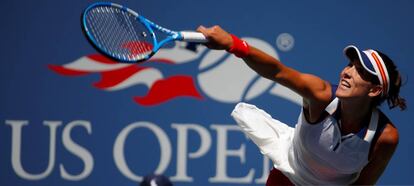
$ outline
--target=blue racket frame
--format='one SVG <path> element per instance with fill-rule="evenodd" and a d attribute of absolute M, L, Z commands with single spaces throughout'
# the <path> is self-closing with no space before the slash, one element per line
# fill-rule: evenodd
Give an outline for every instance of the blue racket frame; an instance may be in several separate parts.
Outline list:
<path fill-rule="evenodd" d="M 88 39 L 97 50 L 118 61 L 128 63 L 134 63 L 143 61 L 147 60 L 151 57 L 165 44 L 172 41 L 177 40 L 183 40 L 183 35 L 179 32 L 173 31 L 160 26 L 140 15 L 136 12 L 132 10 L 127 7 L 114 3 L 110 2 L 98 2 L 92 4 L 86 8 L 82 16 L 82 28 Z M 99 46 L 99 45 L 95 38 L 90 32 L 87 27 L 86 18 L 87 12 L 97 7 L 107 7 L 111 7 L 111 6 L 120 8 L 123 11 L 128 12 L 135 16 L 137 21 L 143 24 L 150 34 L 152 38 L 153 46 L 151 53 L 143 59 L 134 61 L 128 60 L 124 60 L 112 55 L 107 51 Z M 161 32 L 166 34 L 168 36 L 161 41 L 158 41 L 157 37 L 154 31 L 154 29 Z"/>

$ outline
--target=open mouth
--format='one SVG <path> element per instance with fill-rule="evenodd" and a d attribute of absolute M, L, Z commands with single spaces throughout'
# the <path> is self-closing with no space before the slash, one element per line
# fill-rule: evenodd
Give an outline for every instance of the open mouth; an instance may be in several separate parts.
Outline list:
<path fill-rule="evenodd" d="M 347 88 L 350 88 L 351 86 L 349 82 L 343 79 L 342 79 L 340 83 L 342 87 L 343 86 Z"/>

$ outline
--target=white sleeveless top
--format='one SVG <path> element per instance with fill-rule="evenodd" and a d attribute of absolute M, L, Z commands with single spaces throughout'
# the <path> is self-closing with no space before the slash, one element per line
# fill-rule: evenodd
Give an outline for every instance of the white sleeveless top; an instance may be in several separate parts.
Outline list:
<path fill-rule="evenodd" d="M 360 172 L 368 162 L 368 156 L 371 142 L 374 137 L 378 122 L 378 109 L 373 109 L 370 122 L 366 133 L 363 139 L 351 133 L 342 137 L 337 121 L 333 116 L 338 106 L 338 99 L 336 98 L 327 106 L 326 111 L 330 114 L 322 121 L 315 124 L 309 124 L 306 120 L 302 111 L 299 117 L 296 127 L 292 128 L 285 124 L 279 121 L 274 119 L 264 111 L 252 105 L 244 103 L 239 103 L 233 111 L 232 115 L 242 129 L 256 144 L 262 153 L 273 161 L 275 167 L 287 176 L 295 185 L 345 185 L 353 183 L 358 177 Z"/>

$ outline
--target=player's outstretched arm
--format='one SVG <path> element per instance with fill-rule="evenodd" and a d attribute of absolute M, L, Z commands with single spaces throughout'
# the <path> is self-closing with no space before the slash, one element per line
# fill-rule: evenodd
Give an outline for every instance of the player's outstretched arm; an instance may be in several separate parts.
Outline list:
<path fill-rule="evenodd" d="M 310 74 L 302 73 L 285 65 L 278 60 L 262 51 L 252 46 L 249 46 L 249 50 L 247 55 L 242 57 L 249 67 L 256 71 L 259 74 L 264 77 L 279 83 L 294 91 L 303 97 L 305 106 L 308 104 L 311 105 L 322 105 L 319 107 L 324 107 L 329 103 L 331 96 L 331 89 L 330 84 L 318 77 Z M 208 28 L 201 26 L 196 30 L 204 34 L 209 41 L 206 45 L 209 49 L 229 50 L 234 43 L 231 35 L 220 27 L 219 26 L 215 26 Z"/>

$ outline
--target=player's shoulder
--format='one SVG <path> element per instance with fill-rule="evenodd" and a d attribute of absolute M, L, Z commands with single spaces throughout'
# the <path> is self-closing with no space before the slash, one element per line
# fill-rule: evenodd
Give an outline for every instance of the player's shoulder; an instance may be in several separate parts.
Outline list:
<path fill-rule="evenodd" d="M 399 135 L 397 127 L 391 121 L 383 112 L 379 112 L 379 127 L 384 128 L 381 130 L 381 134 L 379 136 L 377 143 L 378 145 L 388 147 L 395 147 L 398 145 L 399 139 Z"/>

